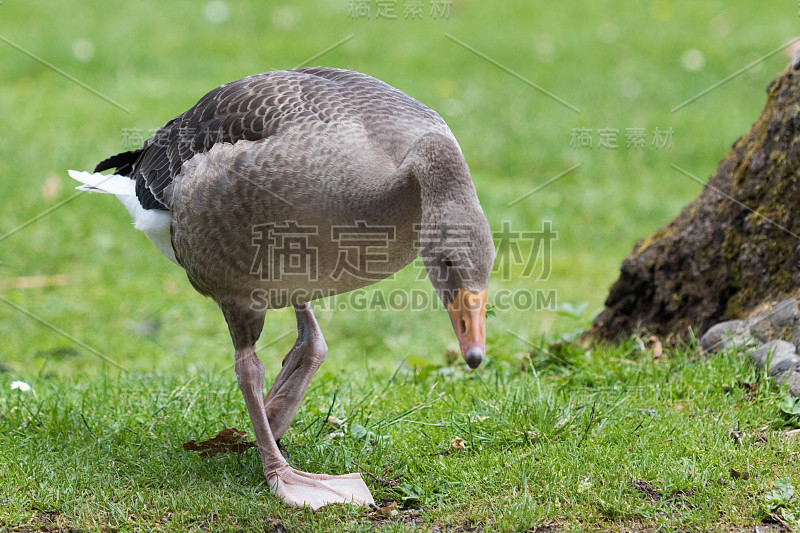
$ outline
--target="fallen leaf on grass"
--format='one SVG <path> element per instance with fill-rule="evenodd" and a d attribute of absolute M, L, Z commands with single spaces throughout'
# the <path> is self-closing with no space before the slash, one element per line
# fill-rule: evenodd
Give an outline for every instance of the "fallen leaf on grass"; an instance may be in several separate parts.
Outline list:
<path fill-rule="evenodd" d="M 346 423 L 344 421 L 334 416 L 328 416 L 327 421 L 330 425 L 337 428 L 342 426 Z"/>
<path fill-rule="evenodd" d="M 759 382 L 749 383 L 741 381 L 737 381 L 737 386 L 744 390 L 746 396 L 751 399 L 758 395 L 759 386 Z"/>
<path fill-rule="evenodd" d="M 466 447 L 464 443 L 464 439 L 459 437 L 456 437 L 451 440 L 451 446 L 453 449 L 461 451 L 466 450 Z"/>
<path fill-rule="evenodd" d="M 656 362 L 660 361 L 665 359 L 663 351 L 663 347 L 660 339 L 656 336 L 651 336 L 648 340 L 648 347 L 652 348 L 653 357 Z"/>
<path fill-rule="evenodd" d="M 374 522 L 381 524 L 397 523 L 398 522 L 411 525 L 416 525 L 421 513 L 416 509 L 410 509 L 400 510 L 397 500 L 384 500 L 379 502 L 377 506 L 367 513 L 367 516 Z M 415 526 L 414 530 L 418 529 Z"/>
<path fill-rule="evenodd" d="M 750 479 L 750 474 L 748 471 L 744 470 L 740 471 L 733 468 L 730 469 L 730 474 L 733 479 L 737 479 L 748 480 Z"/>
<path fill-rule="evenodd" d="M 214 438 L 197 443 L 194 439 L 183 444 L 183 449 L 189 451 L 199 451 L 201 457 L 211 457 L 217 454 L 231 453 L 235 454 L 239 454 L 250 448 L 255 446 L 255 441 L 243 441 L 247 433 L 233 428 L 226 428 L 218 433 Z"/>
<path fill-rule="evenodd" d="M 397 501 L 393 501 L 385 506 L 379 507 L 374 513 L 380 516 L 392 516 L 398 514 L 397 507 Z"/>

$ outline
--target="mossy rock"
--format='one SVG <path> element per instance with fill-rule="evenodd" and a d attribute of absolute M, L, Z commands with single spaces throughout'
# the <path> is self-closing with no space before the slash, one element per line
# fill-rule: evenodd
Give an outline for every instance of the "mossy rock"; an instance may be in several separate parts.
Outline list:
<path fill-rule="evenodd" d="M 611 287 L 604 309 L 585 336 L 586 340 L 617 340 L 642 329 L 667 338 L 687 340 L 692 329 L 701 333 L 718 322 L 746 316 L 765 302 L 779 301 L 800 291 L 800 216 L 796 216 L 800 202 L 800 71 L 795 63 L 768 86 L 766 106 L 748 133 L 736 141 L 698 197 L 688 204 L 676 218 L 649 236 L 639 240 L 622 264 L 619 278 Z"/>

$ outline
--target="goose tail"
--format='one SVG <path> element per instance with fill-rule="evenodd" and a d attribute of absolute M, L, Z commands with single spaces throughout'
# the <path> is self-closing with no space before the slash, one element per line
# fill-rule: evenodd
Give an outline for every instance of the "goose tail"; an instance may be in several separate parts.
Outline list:
<path fill-rule="evenodd" d="M 106 175 L 99 173 L 91 173 L 83 171 L 68 170 L 69 176 L 82 184 L 75 189 L 88 192 L 112 194 L 116 196 L 135 196 L 135 181 L 128 177 L 115 174 Z"/>
<path fill-rule="evenodd" d="M 177 263 L 171 242 L 170 227 L 170 213 L 162 210 L 148 210 L 143 208 L 136 195 L 135 186 L 135 181 L 129 177 L 115 174 L 104 175 L 98 172 L 92 173 L 82 171 L 68 170 L 69 175 L 81 184 L 75 189 L 95 193 L 113 194 L 123 204 L 134 220 L 134 227 L 143 232 L 170 261 Z"/>

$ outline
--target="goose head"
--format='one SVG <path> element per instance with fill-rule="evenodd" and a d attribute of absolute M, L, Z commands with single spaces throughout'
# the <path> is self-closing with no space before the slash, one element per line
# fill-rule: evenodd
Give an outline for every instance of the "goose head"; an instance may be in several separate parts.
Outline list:
<path fill-rule="evenodd" d="M 482 361 L 485 353 L 485 318 L 489 279 L 495 255 L 489 224 L 481 208 L 467 164 L 455 139 L 442 134 L 432 133 L 424 136 L 415 144 L 406 159 L 409 170 L 419 183 L 421 196 L 421 226 L 419 230 L 419 251 L 431 282 L 449 314 L 460 346 L 461 354 L 470 368 L 476 369 Z"/>
<path fill-rule="evenodd" d="M 470 202 L 471 205 L 445 204 L 440 211 L 439 221 L 423 226 L 420 253 L 430 280 L 442 302 L 448 311 L 460 348 L 462 356 L 470 368 L 475 369 L 481 364 L 485 353 L 485 321 L 489 279 L 495 255 L 495 251 L 488 222 L 479 204 Z"/>

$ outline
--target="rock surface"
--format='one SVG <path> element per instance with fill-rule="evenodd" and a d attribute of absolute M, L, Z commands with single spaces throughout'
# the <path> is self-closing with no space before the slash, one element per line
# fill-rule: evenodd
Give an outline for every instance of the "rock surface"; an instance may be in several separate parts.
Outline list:
<path fill-rule="evenodd" d="M 800 371 L 794 371 L 785 379 L 788 389 L 789 393 L 794 396 L 800 396 Z"/>
<path fill-rule="evenodd" d="M 741 320 L 733 320 L 719 323 L 710 328 L 701 338 L 699 342 L 700 349 L 705 352 L 713 352 L 722 351 L 745 346 L 752 343 L 752 339 L 750 329 L 747 323 Z"/>
<path fill-rule="evenodd" d="M 627 337 L 640 328 L 666 339 L 688 339 L 693 328 L 702 332 L 721 321 L 743 319 L 767 302 L 784 300 L 800 291 L 800 217 L 796 216 L 796 207 L 800 203 L 800 71 L 791 66 L 769 85 L 764 109 L 748 133 L 737 140 L 701 193 L 672 221 L 651 235 L 639 241 L 622 264 L 619 278 L 610 289 L 605 308 L 583 339 L 613 341 Z M 800 341 L 794 302 L 771 310 L 769 323 L 751 323 L 751 334 L 764 342 L 784 335 L 776 329 L 795 329 L 794 342 Z"/>
<path fill-rule="evenodd" d="M 748 356 L 752 362 L 762 368 L 767 367 L 769 376 L 773 378 L 776 385 L 780 386 L 785 383 L 790 394 L 800 397 L 800 320 L 800 311 L 797 299 L 791 298 L 774 305 L 745 320 L 724 321 L 711 327 L 700 339 L 699 348 L 706 353 L 733 350 L 741 351 L 754 346 L 759 346 Z"/>
<path fill-rule="evenodd" d="M 773 375 L 773 370 L 785 361 L 788 365 L 792 362 L 800 362 L 800 358 L 796 354 L 796 347 L 791 343 L 781 340 L 774 340 L 765 344 L 750 354 L 750 360 L 763 368 L 769 361 L 769 367 L 770 375 Z"/>

